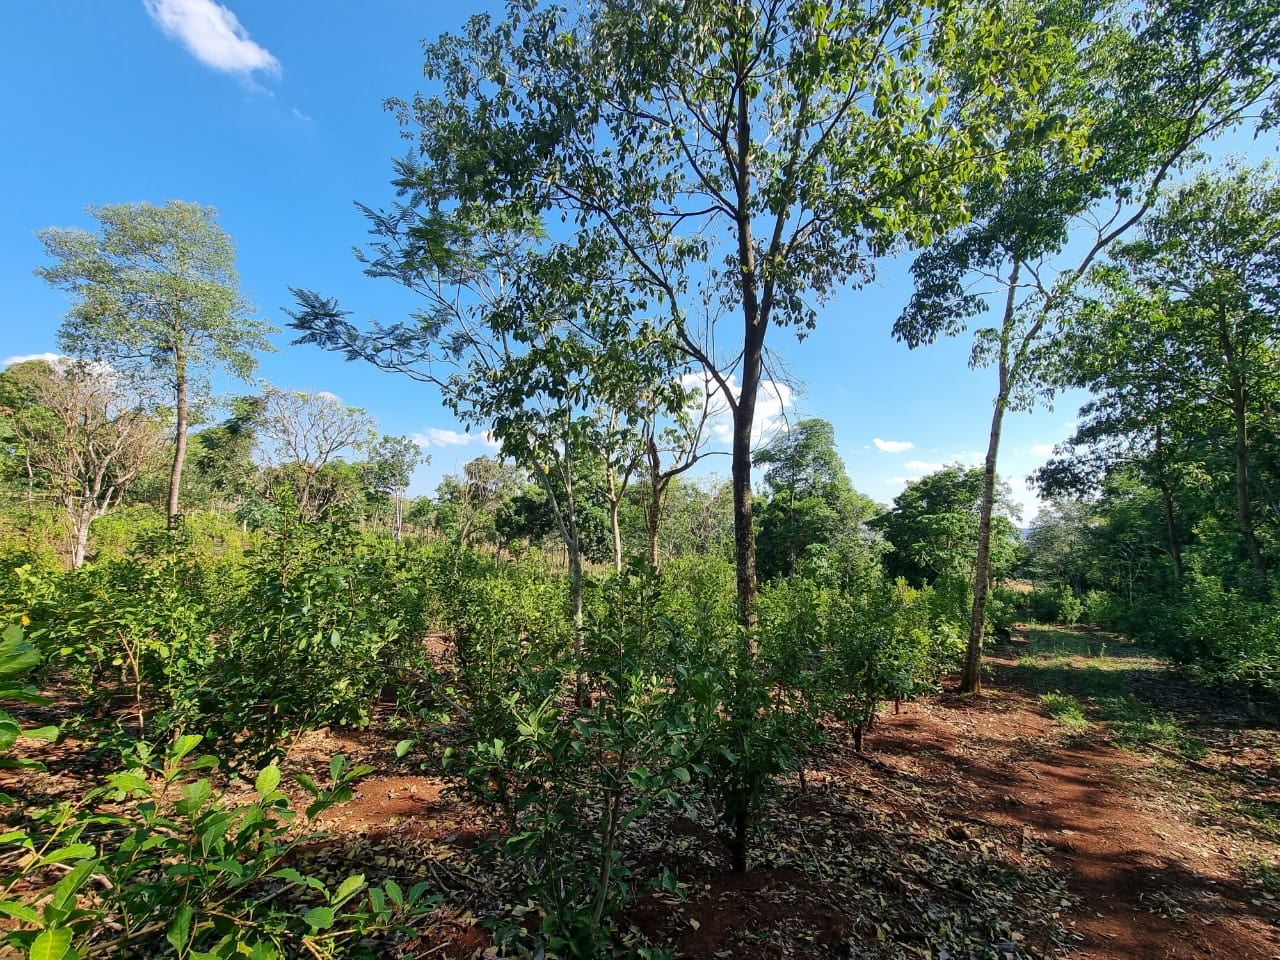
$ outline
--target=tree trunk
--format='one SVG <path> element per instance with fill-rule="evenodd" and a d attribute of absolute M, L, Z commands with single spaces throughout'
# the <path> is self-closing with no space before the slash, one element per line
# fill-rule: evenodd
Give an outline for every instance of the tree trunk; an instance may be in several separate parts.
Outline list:
<path fill-rule="evenodd" d="M 1156 480 L 1161 493 L 1172 571 L 1177 588 L 1181 589 L 1183 582 L 1183 573 L 1181 552 L 1177 534 L 1175 508 L 1171 488 L 1162 475 Z"/>
<path fill-rule="evenodd" d="M 997 466 L 1003 419 L 1009 399 L 1011 386 L 1009 344 L 1014 325 L 1019 264 L 1015 261 L 1008 283 L 1007 297 L 1002 322 L 998 372 L 999 376 L 998 392 L 993 410 L 985 461 L 973 584 L 974 593 L 964 667 L 959 692 L 974 694 L 981 692 L 981 663 L 985 630 L 985 612 L 990 582 L 990 547 L 992 518 L 994 513 Z"/>
<path fill-rule="evenodd" d="M 621 497 L 617 489 L 617 483 L 611 472 L 608 478 L 609 519 L 612 542 L 614 570 L 617 575 L 622 573 L 622 545 L 619 515 L 621 505 L 620 501 Z"/>
<path fill-rule="evenodd" d="M 1227 371 L 1234 439 L 1235 481 L 1238 520 L 1241 536 L 1254 580 L 1254 591 L 1261 598 L 1265 598 L 1267 593 L 1265 564 L 1257 541 L 1249 496 L 1248 462 L 1247 391 L 1243 358 L 1239 354 L 1228 317 L 1225 304 L 1217 303 L 1217 312 L 1219 347 L 1222 351 Z"/>
<path fill-rule="evenodd" d="M 983 489 L 980 507 L 977 548 L 975 561 L 973 587 L 974 593 L 966 654 L 960 689 L 961 693 L 979 693 L 981 689 L 981 662 L 985 629 L 985 610 L 990 586 L 990 552 L 991 530 L 995 501 L 996 470 L 1003 417 L 1007 401 L 1006 377 L 1002 368 L 1001 389 L 993 411 L 987 454 L 984 464 Z"/>
<path fill-rule="evenodd" d="M 87 545 L 91 524 L 94 518 L 95 512 L 86 499 L 82 498 L 78 504 L 73 500 L 68 503 L 68 513 L 72 523 L 71 555 L 70 559 L 72 568 L 76 569 L 82 566 L 85 562 L 87 554 Z"/>
<path fill-rule="evenodd" d="M 1265 564 L 1257 541 L 1249 494 L 1248 463 L 1248 444 L 1246 410 L 1246 393 L 1242 375 L 1237 374 L 1232 376 L 1232 407 L 1234 431 L 1235 481 L 1239 525 L 1254 581 L 1254 589 L 1259 597 L 1266 598 L 1267 590 Z"/>
<path fill-rule="evenodd" d="M 167 505 L 167 522 L 169 530 L 176 530 L 179 519 L 179 503 L 180 487 L 186 452 L 188 417 L 187 379 L 185 367 L 185 360 L 180 350 L 175 353 L 176 381 L 176 414 L 175 447 L 169 482 Z"/>
<path fill-rule="evenodd" d="M 662 498 L 667 480 L 661 477 L 659 453 L 654 438 L 649 436 L 647 446 L 647 456 L 649 463 L 650 484 L 649 491 L 649 501 L 646 507 L 646 522 L 648 541 L 648 556 L 651 569 L 658 570 L 658 545 Z"/>
<path fill-rule="evenodd" d="M 744 330 L 741 389 L 733 413 L 732 461 L 731 471 L 734 503 L 736 578 L 739 620 L 744 629 L 744 643 L 751 656 L 755 653 L 754 631 L 757 621 L 758 592 L 751 481 L 751 446 L 757 398 L 763 367 L 763 347 L 769 314 L 761 308 L 751 218 L 750 126 L 746 85 L 740 85 L 738 93 L 737 138 L 737 231 L 741 302 L 743 310 Z"/>

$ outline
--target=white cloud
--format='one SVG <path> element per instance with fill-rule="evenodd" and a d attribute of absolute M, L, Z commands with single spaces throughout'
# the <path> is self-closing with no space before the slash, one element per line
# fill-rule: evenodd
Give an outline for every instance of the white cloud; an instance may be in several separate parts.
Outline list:
<path fill-rule="evenodd" d="M 473 434 L 433 427 L 414 434 L 411 439 L 421 448 L 426 449 L 435 447 L 466 446 L 477 444 L 495 448 L 499 445 L 490 431 Z"/>
<path fill-rule="evenodd" d="M 767 380 L 760 381 L 753 426 L 753 447 L 782 427 L 788 413 L 794 409 L 795 401 L 794 391 L 788 384 Z M 683 375 L 681 383 L 687 388 L 700 388 L 710 396 L 710 426 L 712 436 L 721 444 L 730 444 L 732 440 L 732 416 L 729 406 L 717 384 L 700 372 Z M 736 393 L 740 389 L 735 377 L 729 377 L 728 382 L 730 389 Z"/>
<path fill-rule="evenodd" d="M 921 473 L 931 473 L 944 469 L 944 464 L 915 460 L 905 463 L 905 468 L 909 470 Z"/>
<path fill-rule="evenodd" d="M 281 69 L 278 60 L 266 49 L 254 41 L 232 11 L 213 0 L 142 0 L 146 11 L 168 36 L 179 40 L 197 60 L 217 70 L 247 77 L 258 71 L 279 76 Z"/>
<path fill-rule="evenodd" d="M 971 450 L 954 453 L 948 458 L 948 462 L 954 462 L 974 464 L 981 462 L 985 459 L 985 455 L 981 451 Z"/>
<path fill-rule="evenodd" d="M 6 368 L 13 365 L 35 360 L 43 360 L 51 364 L 56 363 L 63 359 L 61 354 L 50 352 L 36 354 L 18 355 L 9 356 L 0 363 L 0 368 Z"/>
<path fill-rule="evenodd" d="M 1053 444 L 1035 444 L 1030 448 L 1033 454 L 1040 457 L 1047 457 L 1053 454 L 1055 447 Z"/>
<path fill-rule="evenodd" d="M 292 107 L 291 110 L 291 114 L 297 119 L 305 123 L 310 123 L 314 120 L 312 117 L 306 114 L 296 107 Z"/>
<path fill-rule="evenodd" d="M 909 441 L 884 440 L 880 438 L 874 438 L 873 443 L 881 451 L 894 453 L 906 451 L 913 448 L 914 444 Z"/>

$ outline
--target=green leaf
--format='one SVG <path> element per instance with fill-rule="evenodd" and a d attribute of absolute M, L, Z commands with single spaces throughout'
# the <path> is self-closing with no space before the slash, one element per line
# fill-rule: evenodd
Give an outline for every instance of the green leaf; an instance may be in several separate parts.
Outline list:
<path fill-rule="evenodd" d="M 169 755 L 170 762 L 176 762 L 181 760 L 191 752 L 202 742 L 203 738 L 201 735 L 183 735 L 175 742 Z"/>
<path fill-rule="evenodd" d="M 40 664 L 41 657 L 37 649 L 24 639 L 23 630 L 19 625 L 13 624 L 6 628 L 0 638 L 0 677 L 14 676 L 29 671 Z"/>
<path fill-rule="evenodd" d="M 69 956 L 72 940 L 72 931 L 68 928 L 54 928 L 42 932 L 31 944 L 29 955 L 29 960 L 61 960 Z"/>
<path fill-rule="evenodd" d="M 409 739 L 405 739 L 398 742 L 395 747 L 395 754 L 397 758 L 403 758 L 414 746 L 417 740 Z"/>
<path fill-rule="evenodd" d="M 332 899 L 331 903 L 336 906 L 344 902 L 364 887 L 366 882 L 364 874 L 355 874 L 350 876 L 342 883 Z"/>
<path fill-rule="evenodd" d="M 0 904 L 0 914 L 12 917 L 25 923 L 38 924 L 41 917 L 36 909 L 20 901 L 14 900 L 2 900 Z"/>
<path fill-rule="evenodd" d="M 190 904 L 182 904 L 177 910 L 173 919 L 166 930 L 166 939 L 181 956 L 190 938 L 191 928 L 194 911 Z"/>
<path fill-rule="evenodd" d="M 327 929 L 333 925 L 336 918 L 334 909 L 324 906 L 312 908 L 303 917 L 304 921 L 312 930 Z"/>
<path fill-rule="evenodd" d="M 282 775 L 278 766 L 272 764 L 259 772 L 255 782 L 255 787 L 260 797 L 265 797 L 276 789 L 281 780 Z"/>
<path fill-rule="evenodd" d="M 77 843 L 65 846 L 50 852 L 40 858 L 39 865 L 44 866 L 52 864 L 66 864 L 71 861 L 77 861 L 96 856 L 97 850 L 92 846 L 86 843 Z"/>

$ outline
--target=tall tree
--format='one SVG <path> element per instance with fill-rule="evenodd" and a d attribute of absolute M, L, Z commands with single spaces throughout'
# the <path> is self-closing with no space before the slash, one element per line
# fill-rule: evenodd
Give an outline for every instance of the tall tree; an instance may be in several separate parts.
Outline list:
<path fill-rule="evenodd" d="M 1129 437 L 1147 435 L 1154 478 L 1169 502 L 1166 461 L 1169 435 L 1222 437 L 1229 448 L 1237 529 L 1256 592 L 1266 593 L 1266 564 L 1256 531 L 1253 482 L 1256 454 L 1251 438 L 1255 428 L 1271 420 L 1280 396 L 1280 183 L 1269 171 L 1244 168 L 1203 173 L 1171 193 L 1144 223 L 1137 238 L 1114 249 L 1111 264 L 1096 272 L 1098 301 L 1083 308 L 1079 332 L 1070 337 L 1079 382 L 1098 391 L 1109 421 L 1141 404 L 1141 424 L 1120 422 Z"/>
<path fill-rule="evenodd" d="M 312 495 L 320 471 L 342 452 L 363 450 L 374 443 L 376 422 L 365 410 L 344 404 L 334 394 L 291 391 L 270 386 L 264 393 L 257 423 L 257 436 L 262 454 L 273 466 L 300 471 L 297 494 L 299 508 L 304 517 L 314 514 Z"/>
<path fill-rule="evenodd" d="M 64 350 L 74 355 L 107 361 L 114 365 L 143 361 L 159 371 L 172 392 L 175 423 L 173 459 L 169 479 L 167 511 L 171 528 L 177 521 L 192 391 L 203 388 L 207 374 L 219 368 L 247 380 L 256 368 L 256 352 L 272 349 L 265 336 L 274 328 L 253 316 L 254 310 L 240 290 L 233 242 L 219 224 L 214 209 L 172 200 L 163 207 L 142 203 L 88 207 L 88 212 L 101 225 L 97 234 L 79 228 L 50 228 L 37 234 L 53 264 L 36 269 L 37 275 L 71 294 L 75 302 L 58 335 Z"/>
<path fill-rule="evenodd" d="M 393 535 L 398 544 L 402 534 L 404 495 L 414 470 L 418 465 L 431 462 L 429 455 L 424 454 L 420 446 L 408 437 L 383 435 L 371 448 L 365 468 L 366 480 L 372 490 L 392 498 L 394 510 L 393 517 Z"/>
<path fill-rule="evenodd" d="M 999 168 L 998 131 L 1011 121 L 1033 139 L 1039 119 L 1018 109 L 1045 72 L 1035 52 L 1040 40 L 1017 6 L 945 2 L 930 6 L 893 0 L 863 4 L 722 0 L 624 2 L 599 0 L 571 9 L 510 2 L 504 20 L 475 16 L 460 36 L 447 36 L 427 49 L 426 73 L 444 86 L 441 95 L 394 102 L 404 122 L 418 130 L 418 151 L 401 165 L 401 186 L 411 196 L 407 210 L 382 220 L 402 239 L 443 238 L 563 218 L 577 231 L 565 247 L 570 276 L 610 288 L 629 301 L 621 316 L 662 317 L 688 358 L 706 369 L 731 406 L 739 608 L 743 624 L 754 625 L 757 593 L 750 475 L 757 395 L 763 377 L 766 333 L 773 324 L 806 329 L 816 320 L 816 306 L 845 282 L 864 282 L 873 272 L 875 258 L 905 243 L 926 241 L 967 218 L 961 185 L 978 167 Z M 705 302 L 730 304 L 737 328 L 723 349 L 695 317 Z M 961 90 L 952 83 L 962 50 L 980 50 L 983 69 L 1002 80 Z"/>
<path fill-rule="evenodd" d="M 886 557 L 886 565 L 890 573 L 920 584 L 943 578 L 972 579 L 977 561 L 978 528 L 984 489 L 984 470 L 954 464 L 908 484 L 895 500 L 891 510 L 869 522 L 872 527 L 882 532 L 893 550 Z M 1008 491 L 999 487 L 1001 508 L 992 525 L 994 531 L 991 570 L 995 576 L 1006 572 L 1015 560 L 1018 538 L 1012 519 L 1017 508 L 1008 500 Z"/>
<path fill-rule="evenodd" d="M 971 364 L 996 367 L 997 381 L 985 466 L 986 475 L 968 646 L 961 688 L 969 693 L 980 690 L 990 539 L 1001 432 L 1006 411 L 1029 408 L 1048 387 L 1041 374 L 1053 362 L 1059 325 L 1072 291 L 1098 257 L 1149 212 L 1165 179 L 1207 139 L 1242 122 L 1274 120 L 1280 52 L 1280 13 L 1274 0 L 1151 0 L 1133 16 L 1110 0 L 1068 0 L 1039 6 L 1045 52 L 1062 66 L 1039 92 L 1047 112 L 1087 118 L 1091 124 L 1084 165 L 1072 151 L 1010 148 L 1012 177 L 975 177 L 968 190 L 975 223 L 921 257 L 913 267 L 917 291 L 895 326 L 895 335 L 913 347 L 965 330 L 968 319 L 989 309 L 988 294 L 998 290 L 999 320 L 976 331 Z"/>
<path fill-rule="evenodd" d="M 862 524 L 880 511 L 875 503 L 855 490 L 836 451 L 834 427 L 826 420 L 806 419 L 792 425 L 755 453 L 754 464 L 765 466 L 764 484 L 769 496 L 759 519 L 759 556 L 761 577 L 794 576 L 799 572 L 799 561 L 810 548 L 819 546 L 845 554 L 846 560 L 853 560 Z"/>
<path fill-rule="evenodd" d="M 90 524 L 122 501 L 129 487 L 162 444 L 162 432 L 154 416 L 154 403 L 146 384 L 97 363 L 62 358 L 54 363 L 34 361 L 9 367 L 0 376 L 5 382 L 3 392 L 20 400 L 13 413 L 12 430 L 24 448 L 26 463 L 65 509 L 70 525 L 69 563 L 76 568 L 86 560 Z"/>

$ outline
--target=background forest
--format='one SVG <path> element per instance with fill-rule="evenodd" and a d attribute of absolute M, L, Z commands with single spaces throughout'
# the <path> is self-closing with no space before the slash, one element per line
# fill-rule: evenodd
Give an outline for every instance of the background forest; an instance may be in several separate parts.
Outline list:
<path fill-rule="evenodd" d="M 950 675 L 965 693 L 982 691 L 984 643 L 1022 622 L 1086 623 L 1150 646 L 1186 675 L 1262 702 L 1280 695 L 1280 512 L 1280 179 L 1269 165 L 1218 159 L 1213 146 L 1226 133 L 1274 137 L 1280 16 L 1265 3 L 1208 2 L 968 4 L 600 3 L 565 10 L 516 2 L 424 47 L 433 92 L 388 101 L 412 150 L 394 165 L 395 205 L 363 209 L 370 237 L 356 250 L 371 283 L 399 285 L 418 305 L 394 322 L 366 322 L 322 290 L 294 289 L 288 351 L 331 351 L 386 372 L 387 391 L 434 390 L 463 424 L 497 444 L 423 498 L 406 493 L 424 450 L 330 393 L 289 391 L 253 379 L 273 329 L 240 289 L 234 245 L 211 208 L 179 201 L 89 207 L 95 227 L 44 229 L 36 273 L 69 297 L 56 358 L 19 361 L 0 371 L 0 666 L 9 699 L 38 705 L 53 682 L 77 704 L 71 732 L 102 745 L 103 786 L 77 804 L 26 810 L 3 840 L 20 851 L 0 902 L 6 944 L 43 959 L 156 949 L 186 957 L 376 954 L 435 906 L 429 890 L 310 879 L 289 861 L 301 824 L 343 800 L 362 771 L 335 760 L 327 786 L 300 776 L 310 807 L 282 792 L 280 760 L 304 730 L 367 725 L 380 701 L 397 703 L 398 756 L 421 753 L 505 822 L 501 842 L 541 920 L 530 936 L 556 956 L 604 956 L 635 884 L 622 851 L 631 825 L 672 809 L 711 826 L 734 872 L 749 870 L 782 778 L 802 773 L 834 724 L 851 731 L 859 750 L 881 706 L 937 690 Z M 973 367 L 992 371 L 990 440 L 982 465 L 947 464 L 883 504 L 854 488 L 827 419 L 796 419 L 764 434 L 756 411 L 770 385 L 785 381 L 780 329 L 815 330 L 834 291 L 862 288 L 885 258 L 911 251 L 914 288 L 892 331 L 910 349 L 971 336 Z M 1088 391 L 1073 434 L 1031 480 L 1046 504 L 1026 528 L 998 471 L 1003 418 L 1070 390 Z M 60 734 L 0 720 L 8 767 L 28 765 L 17 738 Z M 248 808 L 225 803 L 210 784 L 237 773 L 256 785 Z M 310 890 L 301 907 L 265 891 L 274 882 Z M 236 399 L 217 402 L 212 385 L 239 378 Z M 727 452 L 714 444 L 715 423 L 730 424 Z"/>

